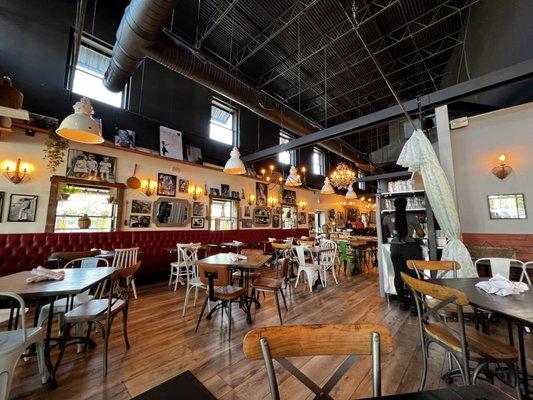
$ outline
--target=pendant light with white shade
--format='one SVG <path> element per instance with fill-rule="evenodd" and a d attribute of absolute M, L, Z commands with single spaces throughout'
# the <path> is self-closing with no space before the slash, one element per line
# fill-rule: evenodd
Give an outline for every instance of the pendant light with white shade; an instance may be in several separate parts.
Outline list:
<path fill-rule="evenodd" d="M 244 164 L 240 158 L 240 153 L 237 147 L 234 147 L 230 153 L 230 157 L 228 161 L 227 161 L 223 170 L 224 173 L 232 175 L 241 175 L 246 173 L 246 169 Z"/>
<path fill-rule="evenodd" d="M 71 141 L 88 144 L 100 144 L 104 142 L 100 125 L 96 120 L 92 118 L 94 111 L 89 98 L 83 96 L 73 107 L 74 113 L 66 117 L 61 123 L 58 129 L 56 129 L 56 133 L 60 136 Z"/>
<path fill-rule="evenodd" d="M 357 195 L 353 188 L 353 183 L 349 185 L 345 198 L 348 199 L 357 199 Z"/>
<path fill-rule="evenodd" d="M 335 191 L 333 187 L 330 182 L 329 178 L 327 176 L 324 181 L 324 184 L 322 188 L 321 189 L 321 194 L 335 194 Z"/>

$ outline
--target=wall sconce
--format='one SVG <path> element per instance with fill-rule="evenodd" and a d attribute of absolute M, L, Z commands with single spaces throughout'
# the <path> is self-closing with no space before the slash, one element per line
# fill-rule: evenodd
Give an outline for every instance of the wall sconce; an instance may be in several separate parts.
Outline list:
<path fill-rule="evenodd" d="M 306 207 L 308 203 L 305 201 L 301 201 L 298 203 L 298 207 L 302 210 L 300 211 L 305 211 Z"/>
<path fill-rule="evenodd" d="M 189 185 L 188 192 L 188 193 L 192 195 L 193 200 L 197 200 L 200 195 L 202 195 L 203 191 L 201 187 L 197 185 L 191 186 L 193 185 Z"/>
<path fill-rule="evenodd" d="M 504 154 L 499 155 L 500 165 L 494 167 L 491 171 L 495 176 L 502 180 L 504 179 L 511 174 L 513 168 L 505 164 L 505 162 L 506 158 Z"/>
<path fill-rule="evenodd" d="M 278 201 L 279 200 L 275 197 L 269 197 L 268 199 L 268 203 L 270 207 L 275 207 L 277 205 Z"/>
<path fill-rule="evenodd" d="M 254 204 L 256 197 L 255 195 L 251 194 L 249 194 L 248 197 L 248 203 L 250 206 Z"/>
<path fill-rule="evenodd" d="M 155 194 L 157 189 L 157 182 L 152 182 L 150 178 L 148 178 L 148 180 L 143 181 L 142 184 L 141 189 L 144 194 L 149 197 Z"/>
<path fill-rule="evenodd" d="M 16 162 L 6 161 L 4 164 L 4 174 L 12 183 L 16 184 L 21 183 L 25 179 L 29 177 L 29 167 L 27 164 L 21 165 L 21 160 L 19 157 Z"/>

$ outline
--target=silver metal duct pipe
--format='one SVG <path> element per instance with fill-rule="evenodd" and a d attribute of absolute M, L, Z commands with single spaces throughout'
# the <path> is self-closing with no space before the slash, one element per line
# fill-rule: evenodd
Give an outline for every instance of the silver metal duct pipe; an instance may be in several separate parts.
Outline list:
<path fill-rule="evenodd" d="M 143 59 L 147 57 L 227 97 L 271 121 L 282 126 L 288 130 L 303 136 L 307 135 L 321 129 L 321 126 L 317 125 L 295 111 L 283 105 L 265 93 L 247 84 L 217 64 L 168 34 L 162 34 L 164 26 L 175 6 L 176 0 L 133 0 L 126 9 L 117 32 L 117 40 L 114 46 L 110 65 L 104 76 L 104 84 L 110 90 L 116 92 L 122 89 Z M 325 148 L 355 163 L 362 169 L 370 170 L 370 165 L 363 157 L 335 140 L 319 143 Z"/>

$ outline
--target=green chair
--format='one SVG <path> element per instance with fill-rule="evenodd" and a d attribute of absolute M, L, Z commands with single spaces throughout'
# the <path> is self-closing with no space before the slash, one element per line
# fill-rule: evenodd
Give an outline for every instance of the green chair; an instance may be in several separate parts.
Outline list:
<path fill-rule="evenodd" d="M 341 266 L 345 266 L 346 265 L 349 269 L 351 274 L 353 274 L 354 264 L 353 266 L 354 258 L 353 254 L 349 254 L 349 246 L 347 242 L 341 240 L 337 242 L 339 253 L 339 261 Z"/>

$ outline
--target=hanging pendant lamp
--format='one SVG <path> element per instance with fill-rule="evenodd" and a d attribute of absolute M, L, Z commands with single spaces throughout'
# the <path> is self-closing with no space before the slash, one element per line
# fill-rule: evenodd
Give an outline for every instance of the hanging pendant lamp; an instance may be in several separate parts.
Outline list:
<path fill-rule="evenodd" d="M 297 170 L 295 166 L 291 166 L 290 171 L 285 183 L 285 186 L 293 187 L 297 187 L 302 185 L 302 182 L 299 175 L 298 176 Z"/>
<path fill-rule="evenodd" d="M 237 147 L 234 147 L 230 153 L 230 157 L 228 161 L 227 161 L 223 170 L 224 173 L 234 175 L 241 175 L 246 173 L 245 165 L 240 158 L 240 153 Z"/>
<path fill-rule="evenodd" d="M 100 144 L 104 142 L 100 125 L 96 120 L 92 118 L 94 111 L 89 98 L 83 96 L 73 107 L 74 113 L 66 117 L 61 123 L 58 129 L 56 129 L 56 133 L 63 138 L 76 142 L 88 144 Z"/>
<path fill-rule="evenodd" d="M 353 183 L 349 185 L 348 190 L 345 197 L 347 199 L 357 199 L 357 195 L 353 188 Z"/>
<path fill-rule="evenodd" d="M 330 182 L 329 178 L 327 176 L 324 181 L 324 184 L 322 188 L 321 189 L 321 194 L 335 194 L 335 191 L 333 187 Z"/>

